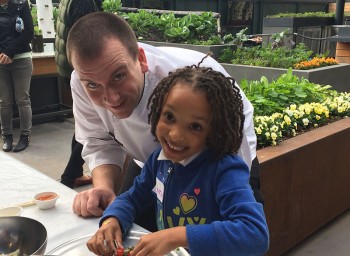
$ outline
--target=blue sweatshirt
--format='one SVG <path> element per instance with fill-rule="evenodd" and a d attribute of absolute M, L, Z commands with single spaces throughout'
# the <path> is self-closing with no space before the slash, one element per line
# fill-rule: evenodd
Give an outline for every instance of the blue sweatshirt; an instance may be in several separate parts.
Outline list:
<path fill-rule="evenodd" d="M 156 201 L 156 210 L 158 229 L 170 228 L 177 226 L 186 226 L 186 233 L 191 256 L 206 256 L 263 255 L 268 250 L 269 242 L 269 233 L 262 205 L 256 202 L 249 184 L 249 170 L 245 163 L 237 156 L 227 155 L 219 161 L 211 161 L 211 150 L 206 150 L 185 166 L 166 160 L 157 160 L 161 149 L 157 149 L 150 157 L 143 168 L 140 174 L 135 180 L 133 185 L 128 191 L 121 195 L 106 209 L 100 222 L 109 217 L 116 217 L 120 223 L 124 233 L 130 228 L 136 215 L 144 210 Z"/>

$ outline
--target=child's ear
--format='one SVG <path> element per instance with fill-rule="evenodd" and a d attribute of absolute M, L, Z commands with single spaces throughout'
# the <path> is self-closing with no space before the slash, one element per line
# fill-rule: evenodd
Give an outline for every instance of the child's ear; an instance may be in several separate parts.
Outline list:
<path fill-rule="evenodd" d="M 138 60 L 139 60 L 142 72 L 142 73 L 146 73 L 148 70 L 148 65 L 145 53 L 143 48 L 139 47 L 139 51 Z"/>

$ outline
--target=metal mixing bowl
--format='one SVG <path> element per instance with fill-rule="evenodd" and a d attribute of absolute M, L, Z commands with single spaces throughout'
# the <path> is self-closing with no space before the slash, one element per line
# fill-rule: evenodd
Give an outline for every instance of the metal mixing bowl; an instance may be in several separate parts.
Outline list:
<path fill-rule="evenodd" d="M 47 243 L 47 231 L 43 224 L 33 219 L 25 217 L 15 216 L 9 217 L 0 217 L 0 255 L 4 254 L 5 255 L 43 255 L 45 251 Z"/>

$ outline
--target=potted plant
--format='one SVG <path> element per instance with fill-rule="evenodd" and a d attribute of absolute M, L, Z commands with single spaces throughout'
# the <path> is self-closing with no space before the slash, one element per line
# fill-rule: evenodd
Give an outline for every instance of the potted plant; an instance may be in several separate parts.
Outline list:
<path fill-rule="evenodd" d="M 44 47 L 42 30 L 40 29 L 38 24 L 37 9 L 36 7 L 32 6 L 31 13 L 33 21 L 34 29 L 34 36 L 31 42 L 32 50 L 33 52 L 37 53 L 44 52 Z"/>
<path fill-rule="evenodd" d="M 220 33 L 218 23 L 220 17 L 215 15 L 211 12 L 190 12 L 186 13 L 182 12 L 162 10 L 154 10 L 130 8 L 122 8 L 120 0 L 116 1 L 104 0 L 103 5 L 103 10 L 108 12 L 117 13 L 127 21 L 134 31 L 139 41 L 155 46 L 170 46 L 190 49 L 205 53 L 212 52 L 215 57 L 219 56 L 222 50 L 227 47 L 234 48 L 232 40 L 232 35 L 221 36 Z"/>
<path fill-rule="evenodd" d="M 270 232 L 270 247 L 267 256 L 281 255 L 350 207 L 350 188 L 348 184 L 350 177 L 349 167 L 350 118 L 345 118 L 350 115 L 350 94 L 337 92 L 328 86 L 323 86 L 311 83 L 292 74 L 291 69 L 275 81 L 269 81 L 264 77 L 259 81 L 247 81 L 241 84 L 243 90 L 255 108 L 254 123 L 259 145 L 257 152 L 260 165 L 261 190 L 265 200 L 264 208 Z"/>
<path fill-rule="evenodd" d="M 133 29 L 139 41 L 156 46 L 170 46 L 191 49 L 205 53 L 212 52 L 216 58 L 223 49 L 229 46 L 230 39 L 234 39 L 229 36 L 222 37 L 218 34 L 217 19 L 213 17 L 212 12 L 203 12 L 199 14 L 191 13 L 181 17 L 177 17 L 174 12 L 169 12 L 160 14 L 154 13 L 144 10 L 139 10 L 135 13 L 126 13 L 122 14 Z"/>
<path fill-rule="evenodd" d="M 263 75 L 269 79 L 276 79 L 281 75 L 287 72 L 287 68 L 293 68 L 293 74 L 299 77 L 303 77 L 314 83 L 330 85 L 336 90 L 345 92 L 350 90 L 348 83 L 347 75 L 350 70 L 350 64 L 340 64 L 332 58 L 328 58 L 326 53 L 322 55 L 317 55 L 312 58 L 313 52 L 307 49 L 303 43 L 299 43 L 293 48 L 285 46 L 288 42 L 288 38 L 285 31 L 273 35 L 274 41 L 268 44 L 263 44 L 259 46 L 239 48 L 234 51 L 228 49 L 224 49 L 218 58 L 221 63 L 229 74 L 239 82 L 243 79 L 254 80 L 259 80 Z"/>

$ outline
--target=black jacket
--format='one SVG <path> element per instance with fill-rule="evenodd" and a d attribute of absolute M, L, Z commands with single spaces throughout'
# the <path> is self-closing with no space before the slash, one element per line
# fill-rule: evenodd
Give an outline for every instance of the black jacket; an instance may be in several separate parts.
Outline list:
<path fill-rule="evenodd" d="M 33 38 L 34 34 L 34 29 L 33 22 L 28 2 L 25 0 L 10 0 L 6 9 L 0 6 L 0 53 L 5 53 L 8 57 L 13 58 L 17 54 L 31 51 L 30 43 Z M 19 17 L 23 20 L 24 28 L 23 32 L 17 32 L 15 28 L 16 28 L 16 18 Z"/>

